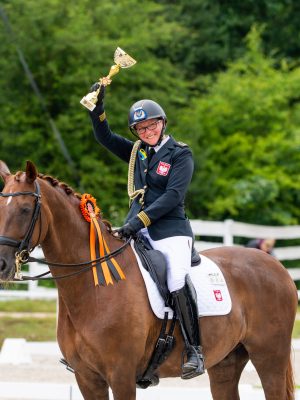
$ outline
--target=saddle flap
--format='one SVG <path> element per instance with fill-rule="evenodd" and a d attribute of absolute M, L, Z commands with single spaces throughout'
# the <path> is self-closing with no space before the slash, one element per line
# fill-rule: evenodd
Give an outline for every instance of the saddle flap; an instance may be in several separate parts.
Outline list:
<path fill-rule="evenodd" d="M 134 241 L 134 246 L 136 251 L 140 258 L 144 268 L 148 271 L 151 277 L 157 286 L 160 293 L 164 300 L 167 305 L 170 297 L 169 292 L 167 285 L 167 265 L 166 260 L 162 252 L 158 251 L 160 250 L 149 249 L 149 247 L 144 245 L 143 241 L 139 238 Z"/>

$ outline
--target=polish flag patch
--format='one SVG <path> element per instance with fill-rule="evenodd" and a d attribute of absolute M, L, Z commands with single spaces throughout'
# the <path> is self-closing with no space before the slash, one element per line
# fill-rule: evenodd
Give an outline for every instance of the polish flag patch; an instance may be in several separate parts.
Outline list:
<path fill-rule="evenodd" d="M 164 176 L 168 175 L 171 165 L 167 163 L 160 161 L 156 171 L 157 174 Z"/>
<path fill-rule="evenodd" d="M 213 290 L 216 301 L 223 301 L 222 294 L 220 290 Z"/>

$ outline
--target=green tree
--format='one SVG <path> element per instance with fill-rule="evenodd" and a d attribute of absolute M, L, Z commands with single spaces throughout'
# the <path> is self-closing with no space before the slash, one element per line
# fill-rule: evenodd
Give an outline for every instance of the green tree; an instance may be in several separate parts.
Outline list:
<path fill-rule="evenodd" d="M 190 135 L 189 141 L 193 147 L 197 166 L 188 202 L 193 218 L 219 219 L 230 218 L 256 223 L 269 224 L 295 224 L 300 222 L 300 182 L 298 172 L 300 167 L 299 102 L 300 68 L 290 69 L 284 60 L 279 68 L 274 68 L 274 60 L 263 55 L 260 44 L 260 32 L 254 28 L 248 38 L 248 51 L 245 56 L 230 64 L 227 71 L 219 74 L 216 80 L 208 89 L 208 94 L 193 99 L 184 113 L 179 129 L 185 129 Z"/>
<path fill-rule="evenodd" d="M 256 24 L 264 25 L 265 29 L 262 35 L 262 44 L 266 52 L 274 55 L 276 60 L 284 58 L 298 62 L 300 54 L 299 29 L 300 3 L 296 0 L 246 0 L 242 1 L 222 0 L 181 0 L 177 3 L 170 0 L 156 0 L 161 4 L 169 6 L 167 13 L 169 20 L 179 21 L 179 26 L 175 32 L 174 40 L 165 51 L 174 62 L 181 65 L 190 78 L 195 77 L 199 74 L 209 74 L 226 68 L 228 61 L 232 61 L 242 56 L 246 49 L 244 40 L 252 26 Z M 176 40 L 177 31 L 185 32 L 185 40 Z"/>
<path fill-rule="evenodd" d="M 128 207 L 128 201 L 126 196 L 127 166 L 96 144 L 87 112 L 78 102 L 99 77 L 107 74 L 113 62 L 113 52 L 118 45 L 139 61 L 131 70 L 121 72 L 107 90 L 106 103 L 107 112 L 112 128 L 122 134 L 130 136 L 127 126 L 127 113 L 132 103 L 141 98 L 151 97 L 168 109 L 170 118 L 184 105 L 188 87 L 182 79 L 181 71 L 166 58 L 155 56 L 157 49 L 172 38 L 175 22 L 167 22 L 161 11 L 163 7 L 153 1 L 143 2 L 129 0 L 117 2 L 105 1 L 92 4 L 86 0 L 74 1 L 71 5 L 54 0 L 28 1 L 12 0 L 4 2 L 4 8 L 14 32 L 14 36 L 8 35 L 4 23 L 0 32 L 1 47 L 0 52 L 0 84 L 2 93 L 0 115 L 1 143 L 0 158 L 6 160 L 12 170 L 23 168 L 25 159 L 34 160 L 41 172 L 51 174 L 79 188 L 77 178 L 63 156 L 59 145 L 49 125 L 49 114 L 57 126 L 76 166 L 77 172 L 85 191 L 94 193 L 107 218 L 113 215 L 113 223 L 120 223 L 125 215 Z M 16 47 L 22 51 L 34 78 L 40 89 L 47 112 L 42 107 L 38 97 L 34 94 L 18 58 Z M 130 9 L 130 18 L 124 17 Z"/>

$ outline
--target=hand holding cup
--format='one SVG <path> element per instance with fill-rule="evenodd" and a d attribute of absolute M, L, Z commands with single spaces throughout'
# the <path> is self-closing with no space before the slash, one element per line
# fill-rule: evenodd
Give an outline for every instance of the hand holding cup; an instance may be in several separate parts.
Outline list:
<path fill-rule="evenodd" d="M 101 90 L 101 86 L 107 87 L 106 86 L 110 85 L 112 76 L 116 75 L 119 72 L 120 68 L 128 68 L 134 65 L 137 62 L 118 46 L 114 54 L 114 60 L 115 64 L 111 66 L 109 74 L 105 77 L 101 78 L 98 83 L 93 85 L 94 88 L 98 84 L 97 89 L 89 93 L 81 99 L 80 103 L 91 111 L 95 109 L 97 101 L 101 99 L 98 98 L 102 95 L 98 96 Z M 104 93 L 103 96 L 104 98 Z"/>

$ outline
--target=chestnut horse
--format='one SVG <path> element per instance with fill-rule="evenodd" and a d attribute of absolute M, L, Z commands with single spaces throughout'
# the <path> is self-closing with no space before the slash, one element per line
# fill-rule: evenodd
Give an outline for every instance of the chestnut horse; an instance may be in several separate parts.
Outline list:
<path fill-rule="evenodd" d="M 221 247 L 202 252 L 219 265 L 227 282 L 232 300 L 232 311 L 226 316 L 201 317 L 201 332 L 206 366 L 213 398 L 219 400 L 239 400 L 238 385 L 241 373 L 250 358 L 257 371 L 267 400 L 286 400 L 294 398 L 293 372 L 290 358 L 291 348 L 291 337 L 297 306 L 297 295 L 294 283 L 281 263 L 271 256 L 259 250 L 234 247 Z M 91 269 L 65 279 L 57 280 L 59 307 L 57 338 L 63 356 L 74 369 L 77 382 L 84 398 L 88 400 L 108 400 L 110 387 L 115 400 L 136 400 L 136 378 L 145 371 L 161 328 L 161 321 L 151 311 L 144 283 L 131 247 L 127 245 L 122 252 L 115 257 L 127 278 L 109 286 L 94 286 Z M 26 171 L 11 174 L 5 163 L 0 162 L 0 175 L 4 180 L 5 185 L 0 197 L 0 279 L 9 281 L 14 276 L 16 247 L 29 243 L 31 247 L 41 244 L 45 256 L 49 264 L 56 262 L 67 264 L 84 262 L 90 260 L 89 243 L 89 225 L 82 216 L 79 207 L 80 199 L 71 188 L 51 177 L 39 174 L 33 163 L 27 162 Z M 183 342 L 177 323 L 175 330 L 176 345 L 169 357 L 158 369 L 159 377 L 180 377 Z M 124 242 L 114 236 L 108 226 L 100 218 L 99 223 L 110 251 L 120 248 Z M 78 267 L 57 269 L 53 265 L 50 269 L 54 277 L 78 271 Z"/>

